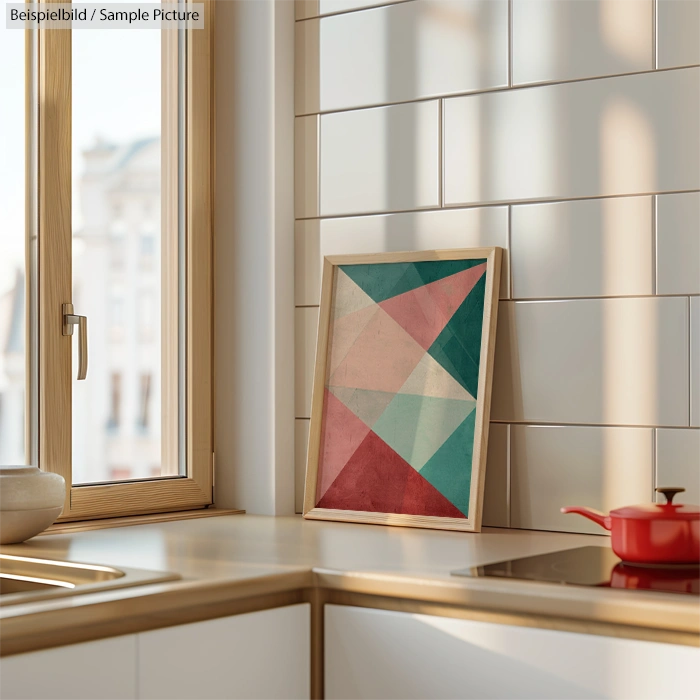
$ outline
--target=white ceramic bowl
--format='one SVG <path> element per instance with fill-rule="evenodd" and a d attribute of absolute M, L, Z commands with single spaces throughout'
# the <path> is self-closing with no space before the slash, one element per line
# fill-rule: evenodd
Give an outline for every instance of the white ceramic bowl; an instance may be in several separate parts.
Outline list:
<path fill-rule="evenodd" d="M 62 511 L 65 497 L 65 481 L 60 475 L 41 471 L 37 467 L 25 466 L 0 466 L 0 544 L 8 544 L 22 542 L 46 529 L 58 518 Z"/>

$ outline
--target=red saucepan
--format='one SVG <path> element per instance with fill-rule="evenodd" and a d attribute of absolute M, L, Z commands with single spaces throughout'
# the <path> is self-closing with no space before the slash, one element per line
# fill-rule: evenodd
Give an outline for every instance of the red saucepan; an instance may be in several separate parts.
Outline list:
<path fill-rule="evenodd" d="M 672 503 L 673 497 L 686 489 L 680 488 L 657 488 L 666 498 L 666 504 L 648 504 L 624 507 L 613 510 L 607 515 L 592 509 L 574 506 L 562 508 L 561 513 L 578 513 L 597 523 L 611 532 L 611 543 L 614 553 L 625 562 L 632 563 L 661 564 L 698 564 L 700 560 L 700 506 Z"/>

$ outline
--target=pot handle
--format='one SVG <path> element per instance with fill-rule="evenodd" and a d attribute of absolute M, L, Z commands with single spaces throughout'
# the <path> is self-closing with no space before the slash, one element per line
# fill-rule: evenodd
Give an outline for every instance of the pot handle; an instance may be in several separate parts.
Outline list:
<path fill-rule="evenodd" d="M 679 493 L 685 492 L 685 488 L 679 487 L 658 487 L 654 491 L 661 493 L 665 496 L 666 500 L 666 505 L 672 505 L 673 498 Z"/>
<path fill-rule="evenodd" d="M 611 530 L 611 520 L 610 516 L 594 509 L 576 506 L 572 506 L 570 507 L 563 507 L 560 509 L 562 513 L 574 513 L 579 514 L 593 521 L 607 530 Z"/>

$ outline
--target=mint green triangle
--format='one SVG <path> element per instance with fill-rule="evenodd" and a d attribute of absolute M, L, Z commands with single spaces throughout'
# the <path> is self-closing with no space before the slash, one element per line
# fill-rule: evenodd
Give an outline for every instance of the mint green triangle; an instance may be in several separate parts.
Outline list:
<path fill-rule="evenodd" d="M 476 411 L 473 411 L 442 445 L 420 471 L 421 475 L 467 517 L 469 517 L 469 508 L 475 424 Z"/>
<path fill-rule="evenodd" d="M 373 426 L 373 431 L 413 467 L 418 471 L 425 465 L 455 430 L 475 408 L 476 401 L 440 398 L 407 394 L 397 394 Z"/>
<path fill-rule="evenodd" d="M 457 273 L 484 263 L 486 259 L 463 259 L 455 260 L 427 261 L 411 263 L 384 263 L 349 265 L 343 265 L 339 268 L 346 274 L 367 294 L 377 303 Z"/>
<path fill-rule="evenodd" d="M 485 293 L 486 273 L 479 280 L 441 332 L 428 351 L 472 396 L 477 397 Z"/>

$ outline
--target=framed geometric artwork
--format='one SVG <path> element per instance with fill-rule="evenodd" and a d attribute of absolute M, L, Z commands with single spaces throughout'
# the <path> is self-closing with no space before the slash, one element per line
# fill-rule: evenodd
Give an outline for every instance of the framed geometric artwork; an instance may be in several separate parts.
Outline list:
<path fill-rule="evenodd" d="M 324 262 L 303 513 L 305 518 L 472 531 L 480 531 L 485 472 L 501 260 L 501 248 L 469 249 L 325 257 Z"/>

